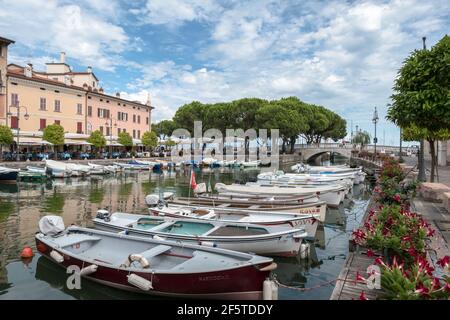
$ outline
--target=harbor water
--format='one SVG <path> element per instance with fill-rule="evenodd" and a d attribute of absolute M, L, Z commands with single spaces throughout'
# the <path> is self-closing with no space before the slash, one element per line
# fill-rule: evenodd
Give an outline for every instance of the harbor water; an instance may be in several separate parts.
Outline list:
<path fill-rule="evenodd" d="M 81 289 L 69 290 L 66 285 L 67 275 L 65 270 L 38 254 L 35 248 L 34 235 L 38 230 L 38 220 L 49 213 L 63 217 L 66 226 L 72 224 L 90 227 L 98 209 L 106 209 L 112 212 L 146 213 L 147 209 L 144 200 L 146 194 L 170 191 L 182 196 L 193 196 L 189 187 L 190 168 L 155 173 L 146 171 L 122 173 L 114 176 L 78 178 L 53 180 L 43 184 L 33 183 L 24 183 L 9 185 L 0 185 L 0 299 L 158 299 L 152 296 L 130 293 L 107 287 L 82 279 Z M 337 278 L 348 252 L 348 240 L 352 230 L 357 227 L 368 204 L 369 192 L 365 183 L 353 187 L 353 200 L 347 200 L 336 209 L 328 209 L 325 223 L 319 226 L 314 243 L 312 244 L 309 259 L 291 258 L 274 258 L 278 266 L 275 273 L 279 282 L 293 288 L 279 288 L 279 299 L 329 299 L 334 286 L 333 280 Z M 209 169 L 196 169 L 197 183 L 204 182 L 212 187 L 217 182 L 229 183 L 255 181 L 260 169 Z M 23 246 L 31 246 L 35 254 L 32 260 L 22 261 L 19 256 Z M 303 291 L 295 288 L 308 288 Z"/>

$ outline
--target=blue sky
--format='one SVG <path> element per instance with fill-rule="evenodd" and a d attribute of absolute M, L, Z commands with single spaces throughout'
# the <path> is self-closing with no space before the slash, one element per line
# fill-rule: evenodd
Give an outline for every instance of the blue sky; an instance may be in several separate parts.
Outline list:
<path fill-rule="evenodd" d="M 193 100 L 205 102 L 228 101 L 244 97 L 257 97 L 271 99 L 294 95 L 307 102 L 324 105 L 338 113 L 355 126 L 373 132 L 372 115 L 374 106 L 378 107 L 380 118 L 378 129 L 379 143 L 383 142 L 383 131 L 386 144 L 398 143 L 398 130 L 384 119 L 386 108 L 397 71 L 405 57 L 413 50 L 422 46 L 421 37 L 426 35 L 428 46 L 433 45 L 450 30 L 450 2 L 446 0 L 423 1 L 417 0 L 363 1 L 271 1 L 147 0 L 129 2 L 115 0 L 0 0 L 0 35 L 17 41 L 10 48 L 10 62 L 23 64 L 30 62 L 38 69 L 44 69 L 45 62 L 58 60 L 60 50 L 66 52 L 68 62 L 76 70 L 85 70 L 88 65 L 92 66 L 106 92 L 113 93 L 118 91 L 130 99 L 145 101 L 149 91 L 155 108 L 153 121 L 171 118 L 178 107 Z"/>

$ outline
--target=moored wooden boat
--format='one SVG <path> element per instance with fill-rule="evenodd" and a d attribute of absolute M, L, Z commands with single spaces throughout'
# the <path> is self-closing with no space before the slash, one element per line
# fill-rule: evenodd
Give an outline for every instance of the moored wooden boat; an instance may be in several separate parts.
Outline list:
<path fill-rule="evenodd" d="M 16 182 L 18 177 L 19 171 L 18 169 L 9 168 L 1 166 L 0 167 L 0 182 L 7 183 L 14 183 Z"/>
<path fill-rule="evenodd" d="M 160 208 L 158 207 L 150 208 L 149 213 L 155 216 L 162 216 L 183 219 L 190 219 L 202 221 L 219 221 L 225 223 L 239 224 L 270 225 L 280 226 L 286 228 L 291 228 L 304 227 L 308 238 L 314 238 L 318 225 L 319 215 L 307 214 L 284 213 L 276 211 L 265 211 L 261 212 L 249 210 L 205 207 L 206 206 L 181 206 L 172 204 Z"/>
<path fill-rule="evenodd" d="M 261 299 L 263 292 L 263 283 L 276 266 L 272 259 L 244 253 L 215 248 L 126 235 L 121 235 L 103 231 L 72 226 L 56 235 L 52 232 L 40 232 L 35 235 L 36 245 L 39 252 L 62 267 L 78 266 L 82 277 L 102 284 L 120 289 L 148 294 L 186 298 L 247 299 Z"/>
<path fill-rule="evenodd" d="M 161 237 L 168 240 L 207 245 L 220 248 L 266 255 L 283 256 L 296 256 L 300 249 L 301 240 L 308 235 L 303 228 L 289 228 L 278 226 L 265 226 L 249 224 L 239 224 L 223 223 L 219 221 L 201 221 L 189 219 L 164 218 L 145 215 L 122 213 L 117 212 L 107 216 L 103 213 L 99 212 L 93 220 L 95 227 L 103 230 L 119 232 L 123 231 L 128 234 L 142 236 Z"/>
<path fill-rule="evenodd" d="M 354 173 L 346 174 L 343 176 L 337 176 L 317 174 L 285 173 L 280 171 L 278 172 L 269 172 L 261 173 L 257 176 L 258 182 L 262 183 L 266 183 L 278 185 L 288 184 L 297 185 L 317 185 L 342 184 L 346 185 L 350 187 L 354 184 Z"/>
<path fill-rule="evenodd" d="M 220 194 L 237 195 L 256 195 L 269 197 L 274 196 L 282 197 L 289 196 L 315 195 L 319 196 L 319 199 L 326 202 L 328 206 L 336 207 L 344 200 L 345 194 L 349 191 L 349 187 L 338 184 L 321 186 L 309 185 L 298 186 L 290 185 L 268 185 L 253 183 L 248 183 L 244 185 L 236 184 L 226 185 L 222 183 L 216 183 L 215 188 Z"/>
<path fill-rule="evenodd" d="M 47 160 L 49 159 L 45 160 L 46 166 L 46 173 L 49 174 L 54 177 L 62 177 L 62 178 L 66 177 L 70 177 L 73 173 L 73 171 L 67 167 L 66 163 L 61 162 L 53 160 Z"/>
<path fill-rule="evenodd" d="M 200 206 L 204 207 L 226 209 L 240 209 L 260 212 L 273 211 L 289 214 L 314 214 L 319 215 L 319 221 L 325 221 L 326 211 L 326 203 L 322 201 L 316 201 L 312 203 L 299 203 L 300 200 L 272 202 L 267 200 L 247 199 L 235 199 L 231 201 L 228 199 L 223 199 L 211 197 L 212 198 L 199 198 L 175 197 L 167 200 L 168 203 L 174 205 Z M 150 207 L 152 204 L 147 203 Z M 156 202 L 152 205 L 155 206 Z"/>

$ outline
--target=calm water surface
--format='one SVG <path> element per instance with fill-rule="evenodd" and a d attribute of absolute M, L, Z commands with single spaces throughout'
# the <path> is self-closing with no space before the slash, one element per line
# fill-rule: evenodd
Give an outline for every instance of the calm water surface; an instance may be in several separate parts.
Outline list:
<path fill-rule="evenodd" d="M 38 254 L 35 248 L 34 235 L 38 230 L 38 222 L 41 217 L 48 214 L 60 215 L 64 220 L 66 226 L 72 223 L 83 226 L 92 226 L 91 218 L 95 217 L 97 209 L 105 208 L 111 211 L 118 211 L 134 213 L 143 213 L 147 212 L 144 200 L 146 194 L 165 191 L 172 191 L 181 196 L 189 196 L 188 186 L 190 174 L 189 168 L 159 174 L 146 172 L 126 173 L 111 177 L 94 177 L 60 180 L 54 180 L 46 184 L 21 183 L 17 185 L 0 185 L 0 299 L 155 299 L 155 297 L 125 292 L 83 280 L 81 290 L 68 290 L 65 284 L 67 276 L 64 270 Z M 275 271 L 279 281 L 289 286 L 310 288 L 337 278 L 348 251 L 348 236 L 358 224 L 367 205 L 369 195 L 365 185 L 354 186 L 353 201 L 347 201 L 338 209 L 328 210 L 326 223 L 319 227 L 309 260 L 302 260 L 298 258 L 274 258 L 279 267 Z M 254 181 L 260 170 L 250 169 L 204 169 L 196 171 L 197 182 L 206 182 L 213 186 L 217 181 L 226 183 Z M 280 288 L 279 299 L 328 299 L 333 289 L 333 283 L 303 292 L 294 289 Z M 21 250 L 25 246 L 31 246 L 36 254 L 31 261 L 22 261 L 19 257 Z"/>

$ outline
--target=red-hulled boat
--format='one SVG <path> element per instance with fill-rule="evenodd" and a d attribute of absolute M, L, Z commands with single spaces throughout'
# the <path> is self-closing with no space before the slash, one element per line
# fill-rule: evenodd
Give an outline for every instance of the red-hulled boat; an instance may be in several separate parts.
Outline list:
<path fill-rule="evenodd" d="M 48 227 L 61 225 L 60 217 L 46 216 L 39 222 L 41 232 L 36 234 L 36 245 L 40 253 L 63 267 L 78 266 L 82 277 L 116 288 L 156 295 L 197 298 L 234 299 L 262 299 L 263 283 L 269 276 L 271 271 L 276 268 L 276 264 L 269 258 L 222 249 L 138 237 L 78 227 L 58 228 Z"/>

